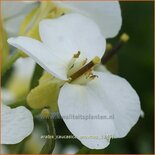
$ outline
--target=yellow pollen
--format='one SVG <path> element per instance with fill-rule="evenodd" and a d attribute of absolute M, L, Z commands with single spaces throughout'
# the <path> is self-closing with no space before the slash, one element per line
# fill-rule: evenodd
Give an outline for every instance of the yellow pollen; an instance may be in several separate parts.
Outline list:
<path fill-rule="evenodd" d="M 101 61 L 101 60 L 97 55 L 92 61 L 94 64 L 95 65 L 100 63 Z"/>
<path fill-rule="evenodd" d="M 113 48 L 111 43 L 107 43 L 106 46 L 106 50 L 108 51 L 112 49 Z"/>
<path fill-rule="evenodd" d="M 124 33 L 123 33 L 120 38 L 121 41 L 123 42 L 127 42 L 129 39 L 130 38 L 128 34 Z"/>

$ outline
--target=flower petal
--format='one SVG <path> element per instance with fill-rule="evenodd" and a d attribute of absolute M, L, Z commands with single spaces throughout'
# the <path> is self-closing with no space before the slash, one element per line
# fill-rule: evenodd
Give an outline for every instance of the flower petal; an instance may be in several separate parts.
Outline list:
<path fill-rule="evenodd" d="M 29 58 L 19 58 L 15 63 L 14 65 L 15 69 L 15 71 L 14 71 L 17 77 L 24 78 L 28 78 L 30 80 L 32 75 L 34 71 L 35 65 L 35 61 L 34 63 L 33 59 Z M 24 68 L 26 67 L 29 69 L 25 70 L 22 68 Z"/>
<path fill-rule="evenodd" d="M 5 26 L 6 29 L 10 36 L 14 36 L 18 34 L 20 25 L 23 20 L 28 12 L 38 4 L 36 2 L 32 2 L 24 1 L 20 2 L 19 0 L 19 2 L 11 1 L 2 1 L 2 16 L 4 20 Z"/>
<path fill-rule="evenodd" d="M 97 56 L 101 57 L 104 53 L 106 45 L 105 40 L 101 34 L 101 33 L 96 23 L 89 18 L 81 15 L 73 13 L 74 14 L 67 14 L 55 19 L 47 19 L 40 22 L 40 35 L 43 42 L 49 47 L 56 50 L 53 52 L 61 52 L 58 54 L 62 55 L 62 53 L 65 53 L 65 55 L 63 54 L 67 60 L 68 59 L 69 59 L 75 54 L 79 51 L 81 51 L 86 58 L 91 59 Z"/>
<path fill-rule="evenodd" d="M 109 145 L 109 141 L 108 137 L 112 138 L 111 137 L 115 132 L 115 128 L 114 123 L 112 119 L 85 119 L 90 116 L 93 117 L 99 116 L 104 117 L 104 116 L 108 117 L 111 115 L 104 106 L 103 101 L 98 97 L 96 93 L 91 87 L 91 85 L 86 87 L 87 86 L 69 84 L 65 84 L 62 88 L 60 92 L 58 103 L 60 113 L 64 121 L 69 129 L 81 142 L 81 143 L 89 148 L 94 149 L 102 149 L 108 146 Z M 73 118 L 67 119 L 68 116 L 74 116 L 75 118 Z M 77 116 L 81 116 L 82 117 L 76 119 Z"/>
<path fill-rule="evenodd" d="M 17 36 L 19 32 L 20 26 L 22 22 L 25 17 L 25 15 L 21 15 L 13 18 L 9 18 L 11 19 L 7 20 L 4 22 L 5 28 L 9 36 L 9 37 L 16 36 Z"/>
<path fill-rule="evenodd" d="M 20 142 L 26 137 L 31 134 L 32 131 L 34 126 L 33 122 L 33 118 L 31 112 L 27 109 L 25 107 L 21 106 L 17 108 L 12 109 L 7 106 L 6 106 L 2 104 L 2 144 L 15 144 Z"/>
<path fill-rule="evenodd" d="M 110 1 L 112 2 L 104 1 L 90 1 L 86 2 L 70 1 L 55 1 L 58 5 L 66 8 L 70 8 L 72 11 L 73 12 L 80 13 L 87 16 L 92 18 L 99 26 L 105 38 L 111 38 L 117 35 L 121 27 L 122 23 L 121 11 L 120 6 L 118 1 Z"/>
<path fill-rule="evenodd" d="M 20 2 L 20 1 L 18 2 L 14 1 L 10 2 L 12 1 L 2 1 L 2 13 L 4 20 L 8 18 L 13 18 L 11 17 L 22 15 L 20 14 L 25 14 L 31 10 L 29 9 L 33 9 L 31 8 L 35 6 L 34 5 L 33 3 L 35 2 L 28 2 L 24 1 Z M 9 12 L 8 10 L 9 8 Z"/>
<path fill-rule="evenodd" d="M 96 72 L 94 73 L 100 77 L 92 81 L 85 85 L 65 84 L 61 89 L 58 102 L 59 110 L 62 117 L 70 115 L 70 114 L 88 116 L 86 115 L 96 116 L 94 115 L 101 116 L 106 116 L 106 119 L 90 119 L 86 120 L 82 119 L 63 119 L 70 131 L 86 146 L 92 149 L 102 149 L 109 145 L 109 141 L 105 138 L 117 138 L 124 137 L 138 120 L 141 111 L 139 98 L 137 94 L 127 81 L 117 76 L 107 73 Z M 96 136 L 101 139 L 81 139 L 80 136 Z"/>
<path fill-rule="evenodd" d="M 110 112 L 114 114 L 115 118 L 114 117 L 115 128 L 116 126 L 116 131 L 114 135 L 114 138 L 120 138 L 126 136 L 130 130 L 137 122 L 139 118 L 141 113 L 141 109 L 139 97 L 135 90 L 132 87 L 126 80 L 120 77 L 110 73 L 95 72 L 95 76 L 96 74 L 99 78 L 93 82 L 92 83 L 92 89 L 94 86 L 94 89 L 98 90 L 98 96 L 102 99 L 106 109 Z"/>
<path fill-rule="evenodd" d="M 8 39 L 9 44 L 10 44 L 23 51 L 31 57 L 41 66 L 47 71 L 57 77 L 63 80 L 66 80 L 67 78 L 67 67 L 68 63 L 63 57 L 63 55 L 62 54 L 60 58 L 60 55 L 56 52 L 54 53 L 52 48 L 48 49 L 50 48 L 47 47 L 42 43 L 34 39 L 27 37 L 19 37 L 15 38 L 12 38 Z"/>

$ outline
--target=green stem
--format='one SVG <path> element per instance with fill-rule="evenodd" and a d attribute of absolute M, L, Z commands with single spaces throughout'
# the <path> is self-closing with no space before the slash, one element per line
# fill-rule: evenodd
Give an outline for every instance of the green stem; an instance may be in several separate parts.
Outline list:
<path fill-rule="evenodd" d="M 13 57 L 12 55 L 6 64 L 5 64 L 2 70 L 2 76 L 4 76 L 4 75 L 7 71 L 7 70 L 11 68 L 11 66 L 15 63 L 17 59 L 21 57 L 21 54 L 19 52 L 15 52 L 13 55 Z"/>
<path fill-rule="evenodd" d="M 117 55 L 117 53 L 121 47 L 122 47 L 124 43 L 121 41 L 119 41 L 111 50 L 106 52 L 103 56 L 101 60 L 101 62 L 104 66 L 116 53 Z"/>
<path fill-rule="evenodd" d="M 85 154 L 89 153 L 90 149 L 84 146 L 75 154 Z"/>
<path fill-rule="evenodd" d="M 124 44 L 128 42 L 129 38 L 129 35 L 125 33 L 123 33 L 120 37 L 120 38 L 119 42 L 110 50 L 106 52 L 108 53 L 105 53 L 101 59 L 101 62 L 104 66 L 115 54 L 119 53 L 118 52 Z"/>
<path fill-rule="evenodd" d="M 53 120 L 49 118 L 50 119 L 46 119 L 47 123 L 46 121 L 47 125 L 48 135 L 54 136 L 52 137 L 54 138 L 47 139 L 41 151 L 40 150 L 40 154 L 52 154 L 53 151 L 55 146 L 55 139 L 56 135 L 55 131 L 54 122 Z"/>
<path fill-rule="evenodd" d="M 30 86 L 30 90 L 34 88 L 39 84 L 39 80 L 43 73 L 43 71 L 42 67 L 41 67 L 37 64 L 36 64 L 34 72 L 32 77 Z"/>
<path fill-rule="evenodd" d="M 16 153 L 19 154 L 23 154 L 23 153 L 25 146 L 26 143 L 29 139 L 31 135 L 27 137 L 21 142 L 19 144 L 18 142 L 17 149 Z"/>
<path fill-rule="evenodd" d="M 35 116 L 41 113 L 41 109 L 32 109 L 30 110 L 33 116 Z"/>

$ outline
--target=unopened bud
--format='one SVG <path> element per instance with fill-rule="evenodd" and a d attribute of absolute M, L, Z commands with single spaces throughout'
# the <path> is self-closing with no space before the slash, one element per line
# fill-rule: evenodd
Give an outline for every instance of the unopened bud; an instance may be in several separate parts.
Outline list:
<path fill-rule="evenodd" d="M 49 118 L 50 118 L 50 113 L 49 109 L 45 108 L 41 111 L 41 117 L 46 119 Z"/>

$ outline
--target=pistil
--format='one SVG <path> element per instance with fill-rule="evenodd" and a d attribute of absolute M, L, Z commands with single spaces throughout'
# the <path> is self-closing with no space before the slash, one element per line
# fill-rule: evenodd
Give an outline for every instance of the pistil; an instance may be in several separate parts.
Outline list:
<path fill-rule="evenodd" d="M 69 82 L 71 82 L 75 80 L 81 76 L 82 75 L 86 73 L 94 67 L 95 65 L 100 63 L 101 61 L 101 60 L 97 55 L 95 58 L 83 67 L 81 69 L 74 73 L 69 77 Z"/>

